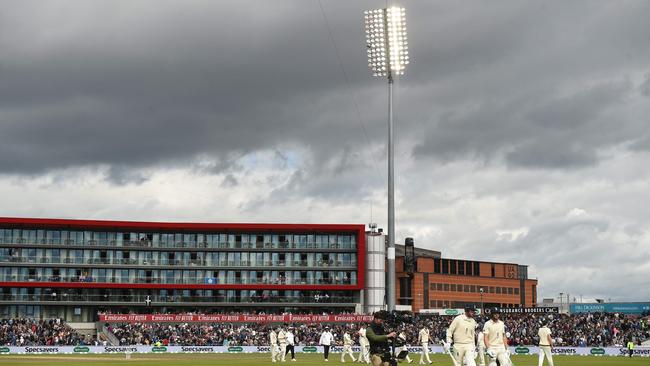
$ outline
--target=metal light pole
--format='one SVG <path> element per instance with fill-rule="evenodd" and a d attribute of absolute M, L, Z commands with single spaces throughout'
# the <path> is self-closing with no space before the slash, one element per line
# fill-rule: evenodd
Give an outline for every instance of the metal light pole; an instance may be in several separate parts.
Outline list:
<path fill-rule="evenodd" d="M 387 261 L 388 269 L 387 292 L 387 307 L 389 311 L 395 310 L 395 218 L 394 195 L 394 164 L 393 89 L 394 76 L 403 75 L 408 61 L 408 47 L 406 35 L 405 9 L 398 7 L 388 7 L 390 8 L 377 9 L 365 11 L 365 23 L 367 46 L 368 62 L 374 76 L 387 77 L 388 83 L 388 238 Z"/>

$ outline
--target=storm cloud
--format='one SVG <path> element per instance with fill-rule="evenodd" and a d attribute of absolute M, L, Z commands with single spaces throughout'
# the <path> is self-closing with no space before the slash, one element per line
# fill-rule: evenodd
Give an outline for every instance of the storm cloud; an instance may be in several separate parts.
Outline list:
<path fill-rule="evenodd" d="M 366 65 L 362 10 L 384 6 L 385 1 L 321 1 L 329 29 L 317 1 L 47 1 L 3 1 L 0 10 L 0 190 L 2 215 L 119 219 L 206 221 L 346 222 L 385 222 L 386 80 L 372 79 Z M 414 236 L 417 244 L 457 257 L 530 263 L 532 275 L 540 278 L 540 297 L 561 292 L 632 300 L 650 297 L 649 289 L 633 292 L 647 277 L 647 263 L 650 258 L 650 211 L 641 203 L 650 200 L 648 116 L 650 112 L 650 2 L 573 1 L 484 2 L 406 1 L 412 63 L 396 85 L 397 239 Z"/>

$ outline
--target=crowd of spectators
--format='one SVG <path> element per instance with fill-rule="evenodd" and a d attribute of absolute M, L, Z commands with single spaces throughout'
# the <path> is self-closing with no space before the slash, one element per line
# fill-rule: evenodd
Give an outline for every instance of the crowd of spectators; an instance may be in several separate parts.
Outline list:
<path fill-rule="evenodd" d="M 631 339 L 637 344 L 650 339 L 650 331 L 647 318 L 626 316 L 608 313 L 593 313 L 595 314 L 553 315 L 522 314 L 503 316 L 510 345 L 536 345 L 538 341 L 537 334 L 541 318 L 545 317 L 550 320 L 550 326 L 556 346 L 593 347 L 622 346 Z M 267 346 L 269 342 L 269 331 L 282 325 L 275 324 L 140 323 L 131 323 L 119 324 L 108 324 L 106 329 L 115 336 L 121 345 L 152 345 L 158 342 L 164 345 L 185 345 L 214 346 L 227 345 L 250 346 Z M 60 319 L 42 320 L 18 319 L 2 319 L 0 323 L 0 345 L 8 346 L 63 345 L 90 345 L 97 344 L 97 337 L 90 339 L 79 334 Z M 349 332 L 358 344 L 357 330 L 360 324 L 293 324 L 283 325 L 292 327 L 299 345 L 317 345 L 321 334 L 326 326 L 330 326 L 336 342 L 341 344 L 344 332 Z M 444 339 L 446 330 L 453 317 L 447 316 L 416 316 L 411 323 L 400 325 L 398 331 L 406 333 L 407 343 L 416 345 L 419 330 L 425 326 L 429 328 L 432 338 L 432 344 L 439 344 Z M 480 329 L 485 319 L 477 318 Z"/>
<path fill-rule="evenodd" d="M 109 327 L 123 345 L 140 344 L 152 344 L 159 342 L 165 345 L 223 345 L 256 346 L 266 346 L 269 342 L 268 334 L 271 328 L 277 328 L 279 324 L 200 324 L 188 323 L 176 324 L 154 323 L 135 323 L 131 324 L 113 324 Z M 638 344 L 650 338 L 650 331 L 647 320 L 639 317 L 627 317 L 616 314 L 597 313 L 593 314 L 559 315 L 545 316 L 551 318 L 550 326 L 556 346 L 591 347 L 622 346 L 631 338 Z M 504 315 L 509 341 L 511 346 L 528 345 L 538 345 L 537 333 L 542 315 Z M 453 317 L 445 316 L 415 317 L 412 323 L 402 325 L 398 330 L 404 332 L 409 344 L 416 344 L 419 330 L 424 326 L 429 327 L 433 340 L 432 344 L 439 344 L 444 339 L 446 330 Z M 327 323 L 286 325 L 294 327 L 294 333 L 300 345 L 317 345 L 321 334 Z M 343 332 L 348 332 L 356 338 L 357 325 L 347 324 L 329 324 L 337 342 L 342 342 Z M 478 319 L 480 328 L 485 319 Z"/>
<path fill-rule="evenodd" d="M 0 319 L 0 345 L 7 346 L 25 346 L 48 345 L 56 346 L 71 345 L 83 345 L 87 343 L 85 337 L 81 335 L 71 328 L 60 319 L 41 320 L 23 319 Z"/>

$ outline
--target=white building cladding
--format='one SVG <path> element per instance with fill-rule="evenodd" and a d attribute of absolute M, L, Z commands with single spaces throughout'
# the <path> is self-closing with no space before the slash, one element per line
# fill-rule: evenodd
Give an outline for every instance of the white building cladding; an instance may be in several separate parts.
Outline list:
<path fill-rule="evenodd" d="M 363 313 L 372 313 L 376 311 L 384 309 L 385 305 L 386 283 L 386 264 L 385 260 L 386 256 L 386 236 L 380 233 L 372 232 L 366 233 L 366 269 L 364 295 L 364 300 Z"/>

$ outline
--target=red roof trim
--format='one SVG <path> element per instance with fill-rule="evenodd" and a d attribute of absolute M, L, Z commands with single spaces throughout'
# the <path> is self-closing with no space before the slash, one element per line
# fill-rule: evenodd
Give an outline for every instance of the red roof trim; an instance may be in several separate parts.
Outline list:
<path fill-rule="evenodd" d="M 105 228 L 118 229 L 167 230 L 198 230 L 196 231 L 225 230 L 256 231 L 262 230 L 269 231 L 304 231 L 343 232 L 364 232 L 364 225 L 356 224 L 295 224 L 273 223 L 204 223 L 160 222 L 118 221 L 94 220 L 60 219 L 36 218 L 20 218 L 0 217 L 0 225 L 5 225 L 49 227 L 69 228 L 84 229 L 101 229 Z"/>

